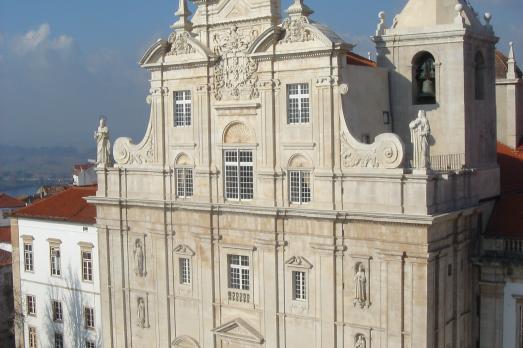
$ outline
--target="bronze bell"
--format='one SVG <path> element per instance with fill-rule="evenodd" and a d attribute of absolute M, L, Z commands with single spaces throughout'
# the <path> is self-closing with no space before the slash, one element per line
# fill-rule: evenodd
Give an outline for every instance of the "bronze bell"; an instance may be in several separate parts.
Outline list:
<path fill-rule="evenodd" d="M 421 91 L 421 96 L 426 97 L 435 97 L 435 92 L 434 81 L 430 79 L 427 79 L 423 81 Z"/>

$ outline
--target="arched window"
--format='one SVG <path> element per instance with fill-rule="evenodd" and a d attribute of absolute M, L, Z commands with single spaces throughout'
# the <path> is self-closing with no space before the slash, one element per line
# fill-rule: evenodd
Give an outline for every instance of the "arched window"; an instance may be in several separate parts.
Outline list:
<path fill-rule="evenodd" d="M 483 56 L 481 52 L 477 52 L 474 63 L 475 73 L 474 77 L 475 97 L 476 100 L 483 100 L 485 91 L 485 80 L 484 76 L 485 72 L 485 62 Z"/>
<path fill-rule="evenodd" d="M 431 54 L 427 52 L 421 52 L 413 59 L 413 104 L 436 104 L 436 83 L 435 60 Z"/>

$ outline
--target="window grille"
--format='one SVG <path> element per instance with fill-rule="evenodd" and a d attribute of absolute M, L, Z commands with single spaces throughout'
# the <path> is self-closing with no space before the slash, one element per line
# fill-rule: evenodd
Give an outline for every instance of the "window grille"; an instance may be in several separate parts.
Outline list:
<path fill-rule="evenodd" d="M 290 181 L 290 199 L 291 203 L 302 204 L 311 202 L 310 172 L 309 171 L 289 171 Z"/>
<path fill-rule="evenodd" d="M 306 276 L 305 272 L 299 271 L 293 271 L 292 274 L 293 282 L 293 286 L 294 300 L 306 300 Z"/>
<path fill-rule="evenodd" d="M 96 328 L 95 327 L 94 316 L 94 309 L 89 307 L 85 307 L 84 310 L 84 322 L 85 328 L 92 329 Z"/>
<path fill-rule="evenodd" d="M 190 262 L 189 258 L 180 258 L 179 260 L 180 284 L 184 284 L 187 285 L 191 283 L 191 277 Z"/>
<path fill-rule="evenodd" d="M 177 91 L 174 93 L 175 107 L 175 118 L 174 123 L 176 127 L 189 126 L 191 125 L 191 112 L 192 107 L 191 96 L 191 91 Z"/>
<path fill-rule="evenodd" d="M 24 267 L 25 271 L 32 272 L 34 271 L 33 249 L 33 247 L 32 243 L 24 243 Z"/>
<path fill-rule="evenodd" d="M 52 303 L 53 317 L 53 321 L 57 322 L 61 322 L 63 319 L 62 303 L 59 301 L 53 301 Z"/>
<path fill-rule="evenodd" d="M 249 257 L 240 255 L 228 255 L 229 273 L 229 288 L 233 289 L 246 290 L 250 290 L 250 278 Z"/>
<path fill-rule="evenodd" d="M 50 249 L 50 261 L 51 275 L 56 276 L 60 276 L 61 274 L 61 259 L 60 248 L 56 246 L 51 246 Z"/>
<path fill-rule="evenodd" d="M 82 251 L 82 279 L 85 281 L 93 281 L 93 268 L 92 251 Z"/>
<path fill-rule="evenodd" d="M 193 168 L 176 168 L 177 186 L 177 197 L 182 198 L 187 198 L 193 196 Z"/>
<path fill-rule="evenodd" d="M 309 123 L 310 119 L 310 105 L 309 84 L 291 84 L 287 86 L 288 96 L 288 123 L 290 124 Z"/>
<path fill-rule="evenodd" d="M 253 185 L 253 155 L 251 150 L 227 150 L 224 152 L 225 164 L 225 195 L 226 199 L 237 200 L 248 200 L 253 199 L 253 194 L 254 190 Z"/>

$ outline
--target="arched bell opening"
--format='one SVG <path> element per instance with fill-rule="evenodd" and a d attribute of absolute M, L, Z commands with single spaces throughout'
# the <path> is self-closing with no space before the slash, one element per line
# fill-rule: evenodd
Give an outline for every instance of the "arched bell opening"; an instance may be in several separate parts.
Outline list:
<path fill-rule="evenodd" d="M 436 63 L 433 55 L 428 52 L 424 51 L 417 54 L 414 58 L 412 63 L 413 71 L 412 81 L 413 85 L 413 104 L 418 105 L 425 105 L 436 104 Z"/>

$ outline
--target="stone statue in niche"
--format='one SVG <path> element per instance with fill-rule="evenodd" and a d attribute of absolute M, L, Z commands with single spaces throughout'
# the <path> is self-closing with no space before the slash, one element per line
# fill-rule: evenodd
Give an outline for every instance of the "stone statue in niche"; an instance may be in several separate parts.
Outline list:
<path fill-rule="evenodd" d="M 140 239 L 136 239 L 134 246 L 133 255 L 134 253 L 134 271 L 136 275 L 142 277 L 145 275 L 144 258 L 144 250 L 142 241 Z"/>
<path fill-rule="evenodd" d="M 360 334 L 355 337 L 355 348 L 366 348 L 366 340 L 364 336 L 365 335 Z"/>
<path fill-rule="evenodd" d="M 426 112 L 424 110 L 420 110 L 416 119 L 409 124 L 409 126 L 411 133 L 411 140 L 413 144 L 413 167 L 416 169 L 428 169 L 430 166 L 430 152 L 429 137 L 431 133 L 430 126 L 429 122 L 426 116 Z"/>
<path fill-rule="evenodd" d="M 146 326 L 146 310 L 144 298 L 140 297 L 137 300 L 137 326 L 141 328 L 145 328 Z"/>
<path fill-rule="evenodd" d="M 110 165 L 110 148 L 111 146 L 109 136 L 109 131 L 107 126 L 105 117 L 101 116 L 99 122 L 99 126 L 97 130 L 94 134 L 94 138 L 97 144 L 97 167 L 106 167 Z"/>
<path fill-rule="evenodd" d="M 364 266 L 359 262 L 356 266 L 356 272 L 354 278 L 355 293 L 353 302 L 355 306 L 359 304 L 363 309 L 367 304 L 367 289 L 366 285 L 367 283 L 367 279 L 365 270 Z"/>

